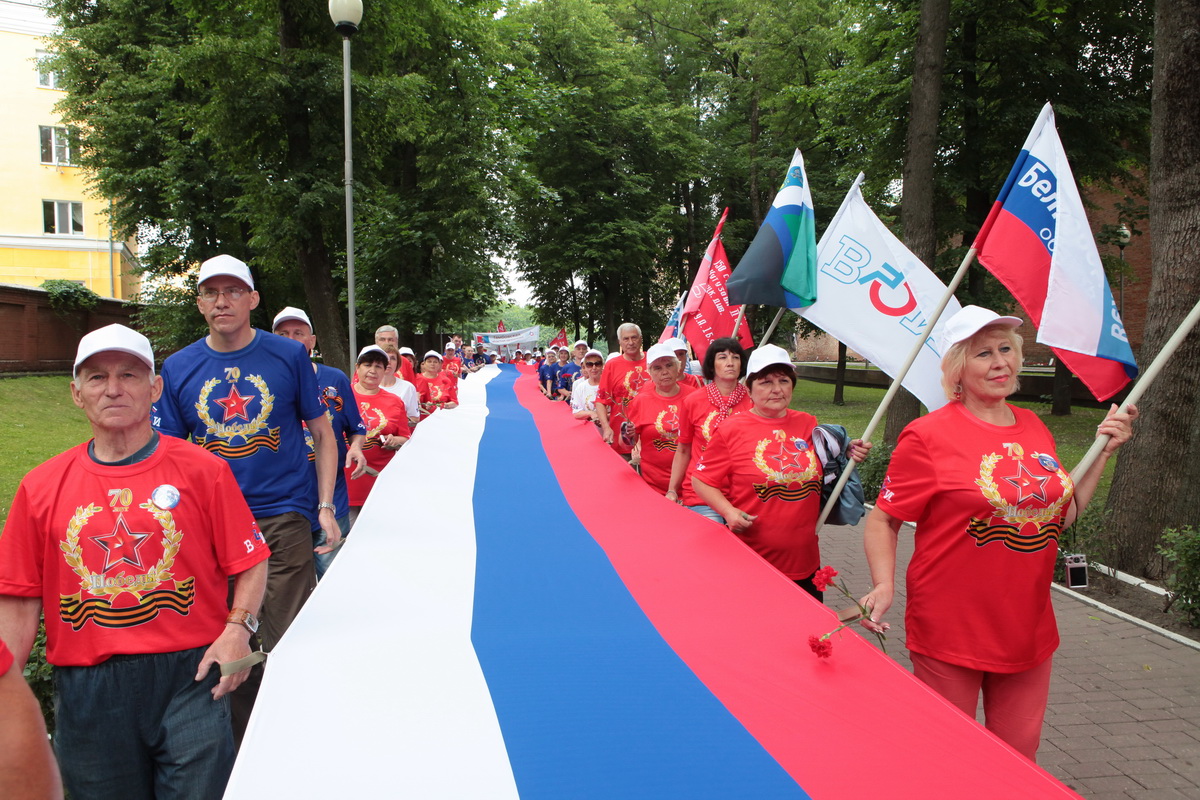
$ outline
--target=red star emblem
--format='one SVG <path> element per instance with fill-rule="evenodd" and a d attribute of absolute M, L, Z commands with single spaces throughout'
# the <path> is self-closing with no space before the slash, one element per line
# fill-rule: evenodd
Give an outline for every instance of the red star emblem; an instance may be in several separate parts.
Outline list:
<path fill-rule="evenodd" d="M 111 533 L 90 537 L 107 553 L 103 571 L 107 571 L 111 568 L 121 563 L 125 563 L 139 569 L 143 567 L 138 550 L 152 534 L 146 533 L 137 533 L 131 531 L 122 514 L 119 514 L 114 529 Z"/>
<path fill-rule="evenodd" d="M 799 450 L 790 448 L 787 443 L 781 443 L 778 452 L 770 456 L 770 459 L 778 465 L 778 471 L 785 473 L 791 471 L 803 471 L 807 465 L 807 459 L 804 458 L 804 452 Z"/>
<path fill-rule="evenodd" d="M 223 422 L 228 422 L 232 419 L 241 418 L 249 423 L 249 417 L 247 411 L 247 405 L 257 396 L 252 394 L 245 396 L 239 394 L 236 386 L 232 386 L 228 396 L 214 401 L 225 409 Z"/>
<path fill-rule="evenodd" d="M 1018 490 L 1017 505 L 1028 499 L 1036 499 L 1045 503 L 1046 499 L 1044 491 L 1045 484 L 1049 480 L 1049 476 L 1035 476 L 1028 471 L 1023 463 L 1019 463 L 1017 476 L 1002 478 Z"/>

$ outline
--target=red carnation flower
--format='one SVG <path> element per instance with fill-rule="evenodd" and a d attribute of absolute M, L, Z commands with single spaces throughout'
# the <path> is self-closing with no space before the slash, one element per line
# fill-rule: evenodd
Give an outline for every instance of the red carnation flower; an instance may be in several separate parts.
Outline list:
<path fill-rule="evenodd" d="M 821 658 L 828 658 L 831 656 L 833 647 L 832 642 L 825 638 L 814 635 L 809 635 L 809 646 L 816 655 Z"/>
<path fill-rule="evenodd" d="M 815 572 L 812 579 L 815 587 L 818 591 L 824 591 L 832 584 L 835 577 L 839 574 L 837 570 L 830 566 L 825 566 Z"/>

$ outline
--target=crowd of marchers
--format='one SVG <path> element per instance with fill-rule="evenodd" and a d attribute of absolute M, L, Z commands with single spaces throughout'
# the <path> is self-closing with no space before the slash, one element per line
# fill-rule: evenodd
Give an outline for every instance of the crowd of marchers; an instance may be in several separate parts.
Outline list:
<path fill-rule="evenodd" d="M 209 327 L 206 336 L 168 357 L 158 372 L 149 340 L 131 328 L 110 324 L 81 338 L 69 388 L 94 437 L 28 472 L 17 491 L 0 537 L 0 703 L 0 797 L 60 797 L 63 782 L 72 798 L 220 797 L 262 678 L 262 655 L 279 641 L 337 552 L 380 472 L 430 415 L 457 406 L 459 383 L 502 357 L 454 338 L 418 359 L 388 325 L 357 356 L 352 376 L 312 361 L 316 335 L 304 310 L 284 307 L 266 332 L 249 323 L 260 300 L 247 264 L 223 254 L 201 264 L 195 305 Z M 1019 320 L 969 305 L 945 323 L 941 344 L 946 405 L 912 423 L 900 437 L 877 502 L 864 527 L 873 587 L 862 599 L 865 628 L 882 631 L 892 601 L 897 541 L 903 520 L 915 521 L 920 532 L 907 575 L 906 638 L 916 675 L 972 717 L 982 692 L 987 727 L 1032 760 L 1036 755 L 1058 635 L 1048 592 L 1060 535 L 1090 500 L 1108 458 L 1130 437 L 1137 409 L 1110 412 L 1096 434 L 1111 437 L 1095 465 L 1075 481 L 1061 468 L 1050 433 L 1034 414 L 1009 403 L 1022 362 Z M 791 408 L 797 373 L 786 350 L 766 343 L 747 353 L 735 338 L 708 343 L 698 364 L 684 342 L 670 338 L 644 350 L 641 329 L 628 322 L 618 329 L 619 351 L 606 357 L 585 342 L 510 358 L 535 366 L 539 390 L 635 468 L 651 489 L 729 531 L 818 601 L 829 579 L 820 559 L 817 523 L 828 460 L 839 455 L 862 462 L 871 444 L 844 438 L 845 454 L 834 452 L 813 415 Z M 21 673 L 44 619 L 47 660 L 55 667 L 56 734 L 51 754 L 39 712 Z"/>

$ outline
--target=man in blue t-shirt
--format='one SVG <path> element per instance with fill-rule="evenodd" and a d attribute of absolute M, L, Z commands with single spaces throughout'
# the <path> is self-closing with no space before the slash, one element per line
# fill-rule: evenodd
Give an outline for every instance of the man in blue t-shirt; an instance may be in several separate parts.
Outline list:
<path fill-rule="evenodd" d="M 265 651 L 274 648 L 316 585 L 311 530 L 319 524 L 327 539 L 315 552 L 330 553 L 342 539 L 333 498 L 339 458 L 332 428 L 319 399 L 317 380 L 303 345 L 253 328 L 249 313 L 260 303 L 248 265 L 233 256 L 219 255 L 202 263 L 199 274 L 197 306 L 210 328 L 207 336 L 167 358 L 160 373 L 165 387 L 153 411 L 153 424 L 160 432 L 195 442 L 227 461 L 271 551 L 266 591 L 258 633 Z M 256 674 L 233 695 L 234 725 L 239 738 L 257 691 Z M 304 424 L 311 433 L 316 454 L 317 496 L 312 496 Z"/>
<path fill-rule="evenodd" d="M 557 398 L 555 387 L 557 364 L 557 347 L 547 348 L 544 358 L 538 367 L 538 381 L 544 395 L 553 400 Z"/>
<path fill-rule="evenodd" d="M 331 423 L 338 450 L 338 464 L 346 467 L 337 471 L 333 501 L 339 512 L 337 522 L 344 538 L 350 532 L 350 509 L 346 485 L 346 470 L 352 470 L 352 477 L 357 478 L 364 472 L 366 462 L 362 449 L 366 436 L 366 429 L 353 396 L 350 382 L 345 373 L 331 366 L 313 363 L 313 369 L 317 379 L 319 398 Z M 310 358 L 317 342 L 309 318 L 304 310 L 289 306 L 280 311 L 273 320 L 272 332 L 279 336 L 297 341 L 304 345 Z M 318 582 L 324 576 L 337 551 L 315 555 L 316 574 Z M 314 468 L 310 470 L 312 493 L 316 497 L 315 451 L 306 428 L 306 442 L 309 448 L 308 457 Z M 320 548 L 325 544 L 326 534 L 318 525 L 312 531 L 314 548 Z"/>

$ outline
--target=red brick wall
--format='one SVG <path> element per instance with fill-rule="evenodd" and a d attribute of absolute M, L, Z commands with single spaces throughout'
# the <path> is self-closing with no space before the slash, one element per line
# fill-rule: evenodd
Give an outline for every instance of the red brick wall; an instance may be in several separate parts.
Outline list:
<path fill-rule="evenodd" d="M 87 332 L 112 323 L 128 324 L 135 305 L 121 301 L 102 299 L 92 311 L 61 313 L 50 307 L 47 293 L 40 289 L 0 284 L 0 372 L 41 372 L 70 371 L 79 339 Z"/>

